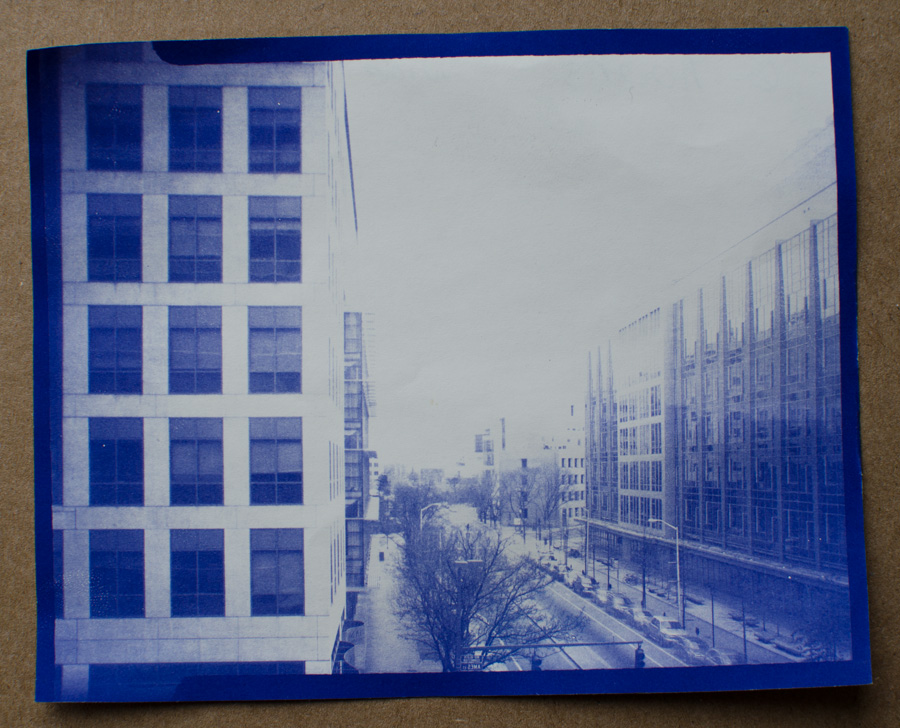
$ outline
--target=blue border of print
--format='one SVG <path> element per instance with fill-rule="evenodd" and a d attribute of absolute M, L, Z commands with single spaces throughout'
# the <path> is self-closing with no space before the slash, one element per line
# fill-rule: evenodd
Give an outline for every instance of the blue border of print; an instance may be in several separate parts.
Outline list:
<path fill-rule="evenodd" d="M 564 672 L 516 673 L 238 677 L 224 678 L 213 685 L 185 685 L 178 695 L 181 700 L 249 700 L 361 698 L 365 697 L 509 695 L 711 691 L 847 685 L 871 682 L 860 460 L 856 276 L 856 192 L 850 87 L 849 36 L 846 28 L 801 28 L 795 29 L 675 30 L 589 30 L 441 35 L 362 36 L 157 42 L 154 47 L 162 58 L 174 64 L 314 61 L 419 57 L 604 54 L 688 54 L 829 53 L 831 57 L 838 192 L 838 207 L 843 441 L 849 584 L 851 604 L 852 660 L 842 662 Z M 35 525 L 38 622 L 36 682 L 36 701 L 54 701 L 54 605 L 52 557 L 51 483 L 58 482 L 61 457 L 62 344 L 59 135 L 56 49 L 29 51 L 27 72 L 31 177 L 34 332 Z M 114 700 L 128 701 L 135 699 L 124 690 Z"/>

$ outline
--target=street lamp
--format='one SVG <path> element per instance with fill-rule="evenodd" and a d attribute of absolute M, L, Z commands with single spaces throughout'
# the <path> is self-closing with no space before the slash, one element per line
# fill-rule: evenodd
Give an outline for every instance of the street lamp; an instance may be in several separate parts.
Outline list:
<path fill-rule="evenodd" d="M 476 586 L 478 575 L 484 567 L 483 559 L 460 559 L 453 561 L 457 590 L 456 616 L 459 621 L 454 625 L 455 631 L 454 639 L 456 643 L 453 658 L 454 668 L 458 670 L 463 668 L 463 656 L 468 634 L 472 608 L 472 602 L 475 590 L 471 587 Z"/>
<path fill-rule="evenodd" d="M 679 528 L 661 519 L 649 519 L 648 523 L 660 523 L 671 528 L 675 531 L 676 543 L 676 585 L 677 595 L 681 616 L 682 629 L 685 627 L 685 607 L 684 592 L 680 574 L 680 543 Z"/>

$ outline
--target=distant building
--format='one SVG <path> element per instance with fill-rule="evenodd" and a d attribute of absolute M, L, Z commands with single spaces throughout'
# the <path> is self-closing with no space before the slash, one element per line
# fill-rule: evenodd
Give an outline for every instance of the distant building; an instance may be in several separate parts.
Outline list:
<path fill-rule="evenodd" d="M 558 466 L 560 519 L 568 520 L 573 518 L 586 516 L 585 451 L 585 442 L 583 408 L 571 406 L 567 422 L 563 432 L 548 443 L 556 459 Z"/>
<path fill-rule="evenodd" d="M 752 582 L 756 593 L 795 602 L 798 610 L 816 611 L 825 603 L 829 614 L 846 614 L 847 566 L 841 424 L 836 188 L 826 182 L 823 189 L 758 232 L 750 242 L 769 239 L 768 250 L 696 283 L 686 292 L 632 320 L 601 346 L 591 360 L 587 414 L 587 482 L 592 540 L 598 550 L 620 549 L 634 560 L 646 540 L 671 550 L 678 529 L 684 562 L 695 581 L 740 593 Z"/>
<path fill-rule="evenodd" d="M 372 529 L 378 520 L 379 499 L 372 496 L 371 465 L 377 453 L 369 449 L 369 419 L 374 408 L 374 397 L 369 385 L 366 326 L 363 315 L 358 312 L 346 312 L 344 316 L 344 451 L 347 552 L 348 615 L 352 615 L 356 605 L 357 591 L 366 587 L 366 573 Z"/>
<path fill-rule="evenodd" d="M 369 458 L 369 475 L 370 491 L 373 495 L 378 493 L 378 483 L 379 479 L 382 474 L 380 464 L 376 457 Z"/>
<path fill-rule="evenodd" d="M 57 688 L 62 699 L 168 698 L 184 678 L 215 680 L 216 675 L 332 673 L 345 606 L 344 380 L 340 373 L 345 327 L 338 261 L 356 242 L 355 214 L 342 65 L 321 63 L 178 66 L 165 63 L 150 44 L 124 44 L 59 50 L 61 243 L 62 411 L 51 427 L 62 443 L 63 462 L 53 481 L 54 567 L 58 584 L 55 635 Z"/>

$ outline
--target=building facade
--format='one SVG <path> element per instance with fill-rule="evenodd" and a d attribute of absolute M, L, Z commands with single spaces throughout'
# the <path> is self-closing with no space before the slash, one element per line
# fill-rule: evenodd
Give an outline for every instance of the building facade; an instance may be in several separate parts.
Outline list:
<path fill-rule="evenodd" d="M 769 249 L 719 273 L 709 274 L 671 302 L 654 308 L 622 328 L 592 355 L 588 382 L 589 400 L 586 412 L 589 521 L 596 545 L 610 558 L 643 559 L 647 543 L 654 544 L 661 569 L 672 571 L 675 537 L 680 539 L 682 565 L 687 565 L 685 589 L 716 589 L 774 604 L 791 603 L 810 619 L 845 620 L 848 615 L 841 415 L 836 187 L 830 184 L 756 234 L 757 242 L 768 239 Z"/>
<path fill-rule="evenodd" d="M 369 448 L 369 418 L 374 408 L 374 397 L 369 380 L 366 326 L 363 314 L 359 312 L 345 312 L 344 318 L 344 418 L 345 486 L 347 556 L 348 607 L 351 613 L 355 610 L 357 592 L 366 586 L 366 568 L 368 561 L 371 530 L 378 521 L 378 498 L 372 498 L 371 465 L 377 454 Z"/>
<path fill-rule="evenodd" d="M 573 518 L 586 516 L 585 453 L 584 423 L 581 410 L 573 405 L 570 408 L 568 421 L 562 433 L 550 441 L 549 447 L 553 450 L 559 465 L 559 507 L 561 524 Z"/>
<path fill-rule="evenodd" d="M 128 695 L 168 696 L 186 676 L 332 673 L 346 602 L 344 379 L 341 369 L 345 337 L 341 261 L 356 245 L 356 227 L 342 66 L 325 63 L 178 66 L 163 61 L 150 43 L 63 49 L 59 65 L 62 323 L 62 462 L 53 484 L 54 567 L 57 577 L 55 652 L 59 697 L 103 699 L 128 688 Z"/>

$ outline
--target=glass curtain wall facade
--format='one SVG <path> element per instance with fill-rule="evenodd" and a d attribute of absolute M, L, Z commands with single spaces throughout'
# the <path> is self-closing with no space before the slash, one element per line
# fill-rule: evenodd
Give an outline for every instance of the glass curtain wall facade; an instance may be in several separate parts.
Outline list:
<path fill-rule="evenodd" d="M 844 516 L 839 345 L 840 316 L 837 265 L 837 216 L 833 213 L 809 224 L 759 255 L 630 323 L 591 356 L 586 414 L 589 510 L 599 549 L 637 554 L 646 538 L 670 554 L 657 563 L 674 561 L 674 527 L 679 530 L 685 579 L 695 579 L 703 589 L 718 588 L 741 595 L 751 581 L 758 592 L 801 600 L 803 609 L 816 612 L 815 599 L 826 601 L 828 615 L 846 613 L 847 563 Z"/>

